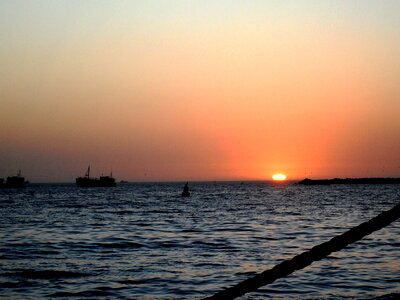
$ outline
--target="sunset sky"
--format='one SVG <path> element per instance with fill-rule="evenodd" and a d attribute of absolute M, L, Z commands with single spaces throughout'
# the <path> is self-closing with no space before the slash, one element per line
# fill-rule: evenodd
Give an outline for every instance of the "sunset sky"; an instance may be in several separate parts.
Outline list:
<path fill-rule="evenodd" d="M 80 1 L 0 0 L 0 177 L 15 175 L 19 168 L 30 182 L 73 182 L 91 164 L 94 177 L 112 171 L 117 180 L 146 181 L 173 180 L 225 180 L 270 179 L 273 173 L 285 173 L 289 179 L 343 177 L 400 177 L 400 1 L 301 1 L 213 1 L 209 0 L 155 1 Z"/>

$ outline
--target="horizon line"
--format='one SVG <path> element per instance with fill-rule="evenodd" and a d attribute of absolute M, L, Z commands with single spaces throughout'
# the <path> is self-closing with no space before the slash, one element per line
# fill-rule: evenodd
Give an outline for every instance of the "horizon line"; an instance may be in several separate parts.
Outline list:
<path fill-rule="evenodd" d="M 400 179 L 400 177 L 395 177 L 389 176 L 381 177 L 370 176 L 366 177 L 331 177 L 311 178 L 313 177 L 295 178 L 288 179 L 281 181 L 277 181 L 272 179 L 194 179 L 192 180 L 188 179 L 184 179 L 146 180 L 128 180 L 122 179 L 116 182 L 118 184 L 141 183 L 180 183 L 189 182 L 196 183 L 227 182 L 225 183 L 232 182 L 271 182 L 280 184 L 297 182 L 305 179 L 318 180 L 346 179 Z M 74 181 L 32 181 L 28 180 L 29 184 L 75 184 Z"/>

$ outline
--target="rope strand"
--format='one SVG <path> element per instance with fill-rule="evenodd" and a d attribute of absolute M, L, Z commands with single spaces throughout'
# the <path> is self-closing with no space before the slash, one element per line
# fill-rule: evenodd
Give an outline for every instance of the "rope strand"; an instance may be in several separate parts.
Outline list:
<path fill-rule="evenodd" d="M 323 259 L 333 252 L 336 252 L 372 233 L 385 227 L 400 218 L 400 203 L 391 209 L 378 215 L 370 220 L 359 225 L 332 239 L 298 255 L 289 260 L 285 260 L 272 268 L 243 281 L 235 285 L 217 293 L 210 297 L 204 298 L 204 300 L 214 300 L 219 299 L 223 300 L 234 299 L 247 293 L 254 291 L 263 286 L 271 283 L 280 278 L 282 278 L 296 271 L 304 268 L 316 261 Z"/>

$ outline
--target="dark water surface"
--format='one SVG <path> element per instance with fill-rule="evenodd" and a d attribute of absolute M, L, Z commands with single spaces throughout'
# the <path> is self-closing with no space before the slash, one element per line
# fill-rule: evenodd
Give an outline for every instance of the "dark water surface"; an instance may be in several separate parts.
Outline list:
<path fill-rule="evenodd" d="M 0 299 L 72 298 L 81 299 L 198 299 L 214 293 L 275 265 L 359 224 L 392 207 L 400 201 L 400 185 L 359 185 L 301 186 L 290 184 L 278 186 L 261 182 L 231 183 L 190 183 L 192 197 L 180 198 L 183 184 L 167 183 L 124 184 L 112 189 L 98 188 L 80 189 L 72 185 L 34 185 L 22 190 L 0 190 Z M 247 299 L 367 299 L 381 295 L 400 291 L 400 220 L 331 256 L 242 298 Z"/>

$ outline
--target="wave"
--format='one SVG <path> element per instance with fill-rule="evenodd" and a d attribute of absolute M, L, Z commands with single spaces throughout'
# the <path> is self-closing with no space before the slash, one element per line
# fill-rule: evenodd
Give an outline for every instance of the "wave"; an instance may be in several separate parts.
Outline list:
<path fill-rule="evenodd" d="M 7 289 L 7 288 L 11 289 L 16 288 L 30 288 L 38 285 L 37 283 L 27 280 L 21 280 L 23 281 L 13 282 L 0 282 L 0 288 Z"/>
<path fill-rule="evenodd" d="M 13 277 L 25 278 L 30 279 L 49 279 L 47 280 L 66 278 L 75 278 L 91 276 L 92 274 L 71 271 L 55 270 L 40 270 L 26 269 L 24 270 L 19 270 L 15 272 L 3 273 L 2 276 Z"/>
<path fill-rule="evenodd" d="M 49 297 L 102 297 L 113 296 L 116 294 L 112 292 L 104 290 L 86 290 L 88 291 L 83 291 L 74 293 L 70 292 L 58 292 L 47 295 Z"/>
<path fill-rule="evenodd" d="M 133 242 L 121 242 L 113 243 L 101 242 L 103 243 L 98 243 L 94 244 L 94 247 L 97 247 L 111 249 L 115 248 L 116 249 L 135 248 L 143 247 L 144 245 L 139 243 Z"/>
<path fill-rule="evenodd" d="M 126 285 L 137 285 L 146 284 L 151 282 L 151 279 L 140 279 L 136 280 L 130 279 L 126 279 L 128 280 L 124 280 L 118 281 L 118 283 Z"/>

